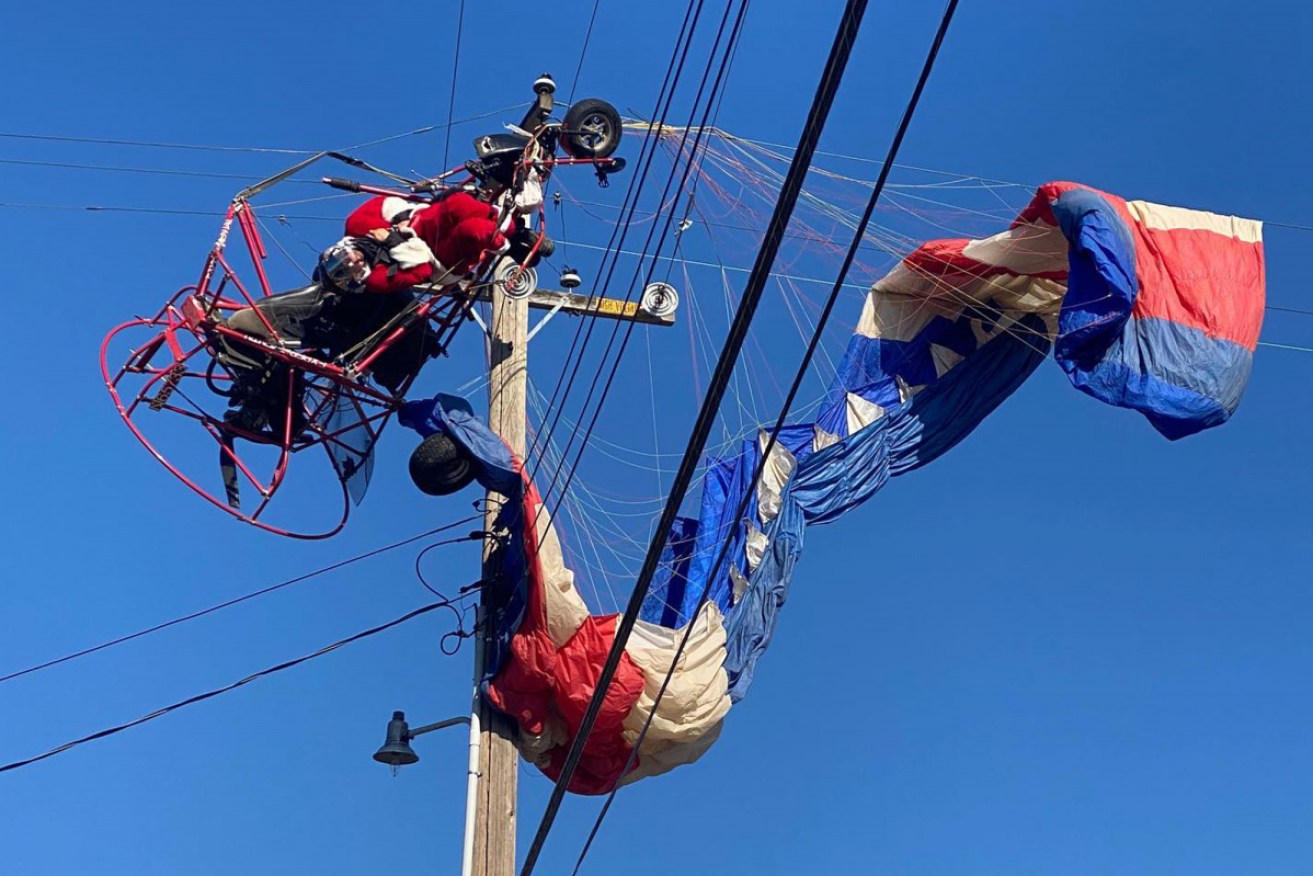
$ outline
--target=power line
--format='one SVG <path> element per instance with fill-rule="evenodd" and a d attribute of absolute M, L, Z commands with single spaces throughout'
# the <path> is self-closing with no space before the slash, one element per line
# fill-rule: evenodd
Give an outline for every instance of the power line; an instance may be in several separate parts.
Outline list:
<path fill-rule="evenodd" d="M 105 738 L 143 724 L 190 705 L 218 696 L 259 679 L 296 666 L 336 650 L 346 645 L 392 628 L 412 619 L 441 608 L 451 608 L 452 604 L 466 597 L 473 588 L 468 585 L 455 600 L 446 599 L 423 606 L 393 620 L 340 640 L 301 657 L 290 660 L 257 672 L 222 687 L 199 694 L 161 708 L 129 722 L 99 731 L 63 744 L 39 755 L 0 766 L 0 772 L 14 770 L 52 757 L 89 742 Z"/>
<path fill-rule="evenodd" d="M 49 668 L 179 625 L 313 578 L 380 555 L 479 519 L 479 515 L 473 515 L 461 520 L 349 558 L 318 569 L 186 615 L 136 631 L 81 650 L 16 671 L 0 677 L 2 683 Z M 479 533 L 451 541 L 481 539 L 483 534 Z"/>
<path fill-rule="evenodd" d="M 641 144 L 636 163 L 638 169 L 631 175 L 618 220 L 613 226 L 599 265 L 599 276 L 604 276 L 602 282 L 593 286 L 594 291 L 609 288 L 626 240 L 655 156 L 657 139 L 650 129 Z M 576 328 L 547 408 L 558 411 L 556 418 L 537 433 L 534 443 L 527 449 L 526 458 L 533 456 L 540 445 L 550 441 L 559 422 L 559 414 L 569 397 L 592 336 L 594 320 L 588 320 L 586 327 L 582 322 Z M 679 34 L 653 109 L 653 115 L 663 121 L 669 112 L 703 8 L 703 0 L 689 0 Z M 532 476 L 536 476 L 539 467 L 535 466 Z"/>
<path fill-rule="evenodd" d="M 222 210 L 194 210 L 113 205 L 80 205 L 25 202 L 0 202 L 0 208 L 19 209 L 38 209 L 68 211 L 113 212 L 162 215 L 215 216 L 221 217 L 226 214 Z M 323 221 L 340 222 L 342 217 L 336 217 L 288 214 L 277 217 L 305 221 Z"/>
<path fill-rule="evenodd" d="M 412 136 L 421 135 L 440 129 L 445 129 L 449 132 L 453 126 L 481 120 L 489 117 L 501 115 L 516 108 L 518 104 L 513 104 L 509 106 L 452 121 L 450 111 L 446 125 L 434 125 L 422 127 L 414 130 L 372 140 L 345 148 L 339 151 L 352 151 L 370 147 Z"/>
<path fill-rule="evenodd" d="M 1313 311 L 1309 310 L 1276 305 L 1264 305 L 1266 310 L 1276 311 L 1304 315 L 1313 316 Z"/>
<path fill-rule="evenodd" d="M 586 430 L 560 493 L 559 506 L 572 481 L 578 466 L 587 447 L 635 328 L 633 321 L 623 324 L 624 334 Z M 748 3 L 742 1 L 702 114 L 703 128 L 716 101 L 741 31 Z M 677 204 L 688 183 L 688 178 L 696 163 L 703 131 L 699 128 L 672 200 L 666 201 L 680 163 L 674 162 L 660 198 L 661 203 Z M 731 1 L 726 6 L 711 52 L 689 115 L 689 122 L 693 120 L 706 88 L 711 64 L 723 38 L 733 5 Z M 644 287 L 651 282 L 656 270 L 657 258 L 666 244 L 675 216 L 673 208 L 662 226 L 652 262 L 643 281 Z M 657 229 L 655 223 L 650 229 L 624 299 L 626 305 L 632 300 L 648 252 Z M 602 371 L 599 365 L 580 410 L 580 420 L 584 416 L 597 390 Z M 605 363 L 621 331 L 622 323 L 616 322 L 601 358 Z M 567 457 L 579 433 L 573 431 L 560 455 L 562 459 Z M 554 491 L 563 469 L 557 468 L 544 496 Z M 681 151 L 687 139 L 686 134 L 680 144 Z M 552 430 L 560 419 L 559 409 Z"/>
<path fill-rule="evenodd" d="M 1289 345 L 1280 343 L 1259 341 L 1256 346 L 1309 353 L 1313 353 L 1313 347 L 1309 347 L 1293 345 Z"/>
<path fill-rule="evenodd" d="M 293 149 L 270 147 L 232 146 L 165 142 L 28 133 L 24 132 L 0 132 L 0 138 L 136 147 L 219 152 L 266 153 L 296 155 L 315 155 L 321 150 Z M 358 144 L 347 149 L 359 149 L 404 138 L 428 133 L 438 129 L 480 120 L 504 112 L 513 107 L 491 111 L 453 121 L 449 119 L 447 125 L 435 125 L 423 127 Z"/>
<path fill-rule="evenodd" d="M 583 358 L 592 337 L 593 326 L 590 322 L 585 333 L 582 325 L 576 331 L 561 375 L 553 391 L 552 401 L 548 403 L 548 408 L 556 407 L 556 417 L 542 429 L 535 432 L 533 445 L 525 458 L 532 457 L 541 444 L 543 451 L 549 451 L 553 448 L 552 435 L 561 420 L 561 410 L 581 369 Z M 604 255 L 602 270 L 606 274 L 600 288 L 607 289 L 619 263 L 618 256 L 626 251 L 622 248 L 638 205 L 637 192 L 641 191 L 656 153 L 657 140 L 650 131 L 644 138 L 638 161 L 642 169 L 636 190 L 632 181 L 620 213 L 627 213 L 622 223 L 616 223 Z M 704 4 L 701 0 L 690 0 L 667 72 L 658 95 L 656 111 L 663 120 L 670 110 L 676 88 L 681 77 Z M 725 27 L 732 4 L 728 4 L 719 28 L 689 114 L 689 123 L 693 121 L 707 85 L 707 80 L 725 32 Z M 598 368 L 583 406 L 585 410 L 592 399 L 603 367 L 611 353 L 616 334 L 614 330 L 598 364 Z M 626 303 L 632 297 L 634 286 L 642 269 L 642 261 L 648 257 L 653 235 L 649 232 L 625 298 Z M 709 108 L 722 81 L 726 62 L 731 53 L 727 50 L 707 104 Z M 558 454 L 551 484 L 553 489 L 565 469 L 565 452 Z M 661 199 L 664 200 L 679 168 L 677 164 L 671 166 Z M 591 424 L 574 462 L 576 467 L 591 437 Z M 576 470 L 571 468 L 567 476 L 559 505 L 563 502 Z M 625 349 L 623 344 L 610 369 L 613 378 Z M 535 472 L 544 465 L 551 464 L 549 454 L 535 464 Z M 741 16 L 730 38 L 731 45 L 736 41 L 741 22 Z M 599 413 L 610 387 L 610 378 L 598 404 Z M 561 406 L 554 403 L 563 386 L 565 390 Z M 689 170 L 687 167 L 678 187 L 682 192 Z M 572 369 L 569 364 L 577 351 L 579 355 Z M 665 232 L 657 246 L 658 253 L 664 244 Z M 554 525 L 555 517 L 551 517 L 548 526 Z M 579 343 L 582 335 L 583 345 Z"/>
<path fill-rule="evenodd" d="M 264 178 L 260 176 L 215 172 L 178 170 L 158 168 L 144 168 L 64 162 L 12 159 L 0 159 L 0 164 L 82 170 L 104 171 L 119 173 L 131 173 L 227 179 L 242 181 L 259 181 Z M 294 182 L 319 184 L 319 180 L 290 180 Z"/>
<path fill-rule="evenodd" d="M 684 191 L 690 174 L 697 161 L 698 152 L 709 115 L 718 104 L 717 100 L 732 63 L 745 20 L 748 2 L 741 3 L 702 114 L 701 123 L 684 167 L 672 205 L 676 204 Z M 633 334 L 634 325 L 631 321 L 625 327 L 625 333 L 590 420 L 584 432 L 582 441 L 560 491 L 556 511 L 565 505 L 582 457 L 588 447 L 602 410 L 611 390 L 621 362 Z M 704 73 L 689 114 L 691 124 L 706 87 L 707 75 L 723 36 L 733 4 L 728 2 L 709 57 L 708 68 Z M 664 246 L 675 216 L 673 208 L 665 223 L 656 249 L 659 254 Z M 593 397 L 602 371 L 598 368 L 581 411 L 581 419 Z M 631 300 L 642 265 L 641 257 L 624 300 L 626 304 Z M 618 322 L 613 328 L 612 333 L 602 357 L 604 362 L 611 350 L 620 329 Z M 675 162 L 661 199 L 664 203 L 679 162 Z M 564 468 L 559 461 L 549 489 L 554 489 Z M 658 260 L 655 256 L 643 284 L 651 283 Z M 558 455 L 563 462 L 577 434 L 574 430 L 565 449 Z M 650 248 L 654 229 L 649 231 L 643 254 Z M 686 133 L 680 144 L 681 151 L 687 139 Z M 548 525 L 553 525 L 554 515 Z"/>
<path fill-rule="evenodd" d="M 1286 223 L 1262 220 L 1264 225 L 1284 228 L 1309 232 L 1313 232 L 1313 226 L 1290 223 Z"/>
<path fill-rule="evenodd" d="M 316 150 L 293 149 L 266 147 L 225 146 L 129 140 L 11 132 L 0 132 L 0 138 L 64 142 L 88 143 L 90 144 L 206 151 L 289 154 L 294 155 L 316 155 Z"/>
<path fill-rule="evenodd" d="M 578 727 L 522 869 L 522 876 L 530 876 L 571 780 L 634 625 L 673 524 L 699 462 L 772 267 L 837 90 L 867 4 L 865 0 L 848 0 L 820 81 L 758 255 L 740 302 L 663 512 L 650 543 L 644 562 L 586 711 Z"/>
<path fill-rule="evenodd" d="M 443 159 L 441 169 L 446 171 L 449 154 L 451 126 L 451 120 L 454 110 L 454 101 L 456 93 L 456 86 L 458 75 L 460 53 L 463 31 L 463 19 L 465 8 L 465 0 L 460 0 L 458 26 L 455 41 L 455 47 L 448 111 L 448 121 L 445 134 Z"/>
<path fill-rule="evenodd" d="M 584 38 L 576 70 L 571 82 L 571 88 L 567 99 L 567 103 L 573 103 L 573 99 L 590 42 L 601 0 L 594 0 L 593 8 L 591 13 L 589 23 Z"/>
<path fill-rule="evenodd" d="M 903 115 L 844 259 L 771 433 L 732 520 L 743 520 L 756 489 L 805 377 L 862 242 L 876 206 L 931 73 L 959 0 L 949 0 L 918 80 Z M 712 591 L 709 585 L 702 591 L 697 605 L 688 619 L 686 629 L 659 690 L 654 699 L 647 720 L 632 745 L 627 762 L 620 774 L 621 778 L 630 770 L 695 627 L 695 622 Z M 576 875 L 582 865 L 618 791 L 618 777 L 595 821 L 574 868 Z M 732 539 L 724 539 L 708 580 L 715 581 L 727 557 Z M 665 537 L 658 531 L 663 546 Z"/>

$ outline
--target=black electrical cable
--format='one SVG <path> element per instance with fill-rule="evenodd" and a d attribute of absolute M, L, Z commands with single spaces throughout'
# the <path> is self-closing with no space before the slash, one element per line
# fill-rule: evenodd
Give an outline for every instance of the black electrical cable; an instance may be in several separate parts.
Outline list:
<path fill-rule="evenodd" d="M 296 666 L 329 653 L 346 645 L 387 630 L 415 618 L 441 608 L 449 608 L 454 600 L 445 600 L 423 606 L 393 620 L 340 640 L 309 654 L 287 661 L 257 672 L 223 687 L 190 697 L 123 724 L 108 728 L 66 743 L 39 755 L 0 766 L 0 772 L 14 770 L 52 757 L 89 742 L 108 737 L 148 722 L 185 707 L 220 695 L 259 679 Z"/>
<path fill-rule="evenodd" d="M 583 42 L 577 67 L 571 83 L 571 88 L 566 103 L 573 103 L 573 99 L 590 42 L 601 0 L 595 0 Z"/>
<path fill-rule="evenodd" d="M 247 147 L 189 144 L 69 136 L 37 134 L 17 132 L 0 132 L 0 138 L 82 143 L 92 144 L 207 151 L 292 154 L 290 155 L 316 155 L 316 150 L 291 149 L 267 147 Z"/>
<path fill-rule="evenodd" d="M 739 15 L 730 36 L 730 43 L 722 57 L 720 66 L 702 117 L 702 121 L 706 121 L 726 70 L 734 43 L 742 26 L 743 14 L 747 7 L 747 3 L 740 3 L 739 8 Z M 603 362 L 607 362 L 621 329 L 621 323 L 617 322 L 612 325 L 611 336 L 607 341 L 607 346 L 601 354 L 598 371 L 592 376 L 592 381 L 580 410 L 579 419 L 582 423 L 597 389 L 597 385 L 603 372 Z M 621 342 L 620 348 L 613 360 L 607 380 L 607 386 L 593 411 L 592 423 L 596 423 L 597 418 L 601 413 L 601 407 L 607 398 L 608 391 L 629 345 L 629 336 L 633 334 L 634 322 L 625 322 L 625 338 Z M 638 279 L 643 270 L 643 264 L 647 259 L 647 255 L 653 248 L 653 239 L 657 234 L 657 222 L 647 228 L 647 237 L 643 244 L 642 253 L 634 265 L 634 275 L 629 282 L 629 287 L 626 291 L 624 301 L 627 305 L 633 298 L 635 289 L 638 285 Z M 680 140 L 679 149 L 680 153 L 688 141 L 688 134 L 691 129 L 693 120 L 701 103 L 702 95 L 706 90 L 706 83 L 713 65 L 709 63 L 702 75 L 688 120 Z M 675 214 L 671 210 L 662 226 L 651 266 L 647 270 L 647 277 L 643 281 L 643 285 L 649 284 L 657 266 L 657 262 L 667 240 Z M 704 128 L 700 126 L 693 140 L 693 157 L 684 163 L 684 171 L 676 188 L 675 201 L 678 202 L 680 194 L 683 194 L 684 186 L 688 184 L 688 178 L 693 168 Z M 730 11 L 734 8 L 734 3 L 726 3 L 725 14 L 722 18 L 710 56 L 714 57 L 725 35 L 725 27 L 729 22 Z M 671 197 L 671 187 L 679 170 L 679 162 L 673 162 L 670 173 L 666 178 L 666 184 L 660 194 L 659 202 L 663 204 Z M 558 480 L 565 468 L 558 468 L 554 472 L 548 487 L 541 493 L 545 500 L 554 493 Z M 578 431 L 572 431 L 565 447 L 561 451 L 561 460 L 565 461 L 569 457 L 572 446 L 579 435 Z M 577 465 L 587 446 L 591 432 L 590 428 L 575 457 L 575 465 Z M 555 419 L 548 432 L 548 440 L 561 418 L 563 403 L 555 412 Z M 574 469 L 571 465 L 566 480 L 566 486 L 561 490 L 561 495 L 565 494 L 565 490 L 574 475 Z M 583 338 L 586 345 L 591 338 L 592 324 L 589 325 L 587 335 Z M 569 386 L 567 386 L 567 395 L 569 395 Z"/>
<path fill-rule="evenodd" d="M 576 474 L 583 455 L 587 449 L 603 408 L 611 390 L 621 362 L 634 332 L 635 324 L 631 321 L 625 325 L 623 339 L 590 420 L 583 434 L 583 439 L 572 463 L 557 470 L 545 495 L 549 495 L 555 488 L 557 480 L 562 470 L 567 472 L 565 482 L 558 495 L 556 507 L 552 513 L 559 512 Z M 744 0 L 740 4 L 738 13 L 710 95 L 697 129 L 689 159 L 685 165 L 679 186 L 681 196 L 695 162 L 713 105 L 734 57 L 750 0 Z M 644 286 L 651 282 L 658 265 L 659 254 L 668 234 L 675 215 L 673 211 L 667 217 L 657 251 L 658 255 L 649 267 Z M 581 414 L 586 414 L 587 406 L 597 388 L 597 381 L 601 374 L 600 369 L 593 379 Z M 602 358 L 606 359 L 621 328 L 620 324 L 616 322 Z M 696 100 L 678 149 L 681 153 L 686 143 L 687 132 L 692 123 L 697 104 Z M 572 432 L 570 440 L 561 455 L 563 463 L 578 433 L 577 429 Z M 726 14 L 721 24 L 722 33 L 733 3 L 726 5 Z M 625 300 L 627 304 L 634 288 L 633 281 Z M 556 515 L 549 519 L 549 526 L 554 525 Z M 641 264 L 636 270 L 634 280 L 641 269 Z M 716 39 L 719 46 L 720 33 Z M 703 91 L 699 88 L 699 97 Z M 679 245 L 677 238 L 676 251 Z"/>
<path fill-rule="evenodd" d="M 0 677 L 2 683 L 92 654 L 207 615 L 316 577 L 380 555 L 479 519 L 477 514 L 450 524 L 430 530 L 280 582 L 186 615 L 56 658 Z"/>
<path fill-rule="evenodd" d="M 531 873 L 571 780 L 638 615 L 675 518 L 699 464 L 707 440 L 772 267 L 852 49 L 858 27 L 867 5 L 866 0 L 848 0 L 829 56 L 776 205 L 685 452 L 629 602 L 619 625 L 587 710 L 580 723 L 521 871 L 523 876 Z"/>
<path fill-rule="evenodd" d="M 465 7 L 465 1 L 461 0 L 459 10 L 458 25 L 455 43 L 454 59 L 449 100 L 448 119 L 445 135 L 442 168 L 445 172 L 447 166 L 453 113 L 460 54 L 460 48 L 463 32 L 463 19 Z"/>
<path fill-rule="evenodd" d="M 101 171 L 117 173 L 132 173 L 236 180 L 246 182 L 259 182 L 265 177 L 220 172 L 192 171 L 157 168 L 144 168 L 64 162 L 12 159 L 0 159 L 0 164 L 66 169 Z M 291 182 L 322 184 L 317 180 L 291 180 Z"/>
<path fill-rule="evenodd" d="M 806 375 L 852 265 L 863 241 L 868 226 L 934 65 L 959 1 L 949 0 L 915 88 L 905 108 L 902 118 L 835 281 L 765 447 L 750 479 L 749 485 L 731 520 L 743 520 L 755 490 Z M 655 697 L 648 717 L 632 745 L 630 755 L 619 776 L 629 772 L 690 638 L 697 618 L 710 593 L 708 587 L 702 594 L 687 623 L 686 629 L 659 690 Z M 598 814 L 573 870 L 577 874 L 618 792 L 618 778 Z M 715 580 L 727 558 L 731 540 L 725 539 L 708 580 Z"/>
<path fill-rule="evenodd" d="M 104 145 L 219 152 L 271 153 L 295 155 L 316 155 L 320 150 L 291 149 L 268 147 L 251 147 L 177 143 L 41 134 L 22 132 L 0 132 L 0 138 Z M 441 126 L 434 125 L 420 128 L 355 145 L 350 149 L 358 149 L 402 138 L 431 132 Z M 461 124 L 501 114 L 515 107 L 508 107 L 501 110 L 493 111 L 452 121 L 448 125 Z"/>
<path fill-rule="evenodd" d="M 441 540 L 428 545 L 416 555 L 414 566 L 416 576 L 424 588 L 432 594 L 441 598 L 445 598 L 443 594 L 434 588 L 423 573 L 422 568 L 423 559 L 431 551 L 437 548 L 467 541 L 481 541 L 489 538 L 494 539 L 498 538 L 498 533 L 481 530 L 477 530 L 464 536 Z"/>
<path fill-rule="evenodd" d="M 593 285 L 595 297 L 599 288 L 604 296 L 617 265 L 656 151 L 657 140 L 669 110 L 700 18 L 704 0 L 690 0 L 652 114 L 654 119 L 642 141 L 633 174 L 599 266 L 602 283 Z M 573 387 L 574 380 L 581 367 L 595 320 L 583 320 L 576 328 L 547 408 L 558 412 L 551 423 L 538 431 L 525 459 L 534 459 L 540 448 L 548 445 L 560 419 L 560 413 Z M 536 477 L 539 466 L 535 465 L 530 477 Z"/>
<path fill-rule="evenodd" d="M 690 159 L 685 162 L 672 204 L 676 204 L 683 192 L 693 169 L 709 115 L 725 77 L 739 37 L 748 5 L 748 0 L 742 0 L 714 81 L 694 137 Z M 624 321 L 624 334 L 590 421 L 572 465 L 556 469 L 543 495 L 546 500 L 553 495 L 562 473 L 566 472 L 565 484 L 557 495 L 557 511 L 564 499 L 606 400 L 634 330 L 635 322 Z M 597 391 L 602 372 L 601 363 L 608 361 L 623 324 L 618 321 L 613 324 L 611 334 L 580 410 L 580 422 L 584 417 Z M 652 281 L 675 217 L 673 208 L 662 225 L 652 262 L 643 281 L 644 287 Z M 682 153 L 703 95 L 707 90 L 707 83 L 711 68 L 710 63 L 704 72 L 676 152 Z M 656 223 L 649 227 L 642 254 L 638 260 L 624 300 L 625 305 L 631 301 L 657 229 Z M 726 6 L 710 55 L 713 60 L 724 36 L 734 4 L 730 2 Z M 677 160 L 672 166 L 660 198 L 660 203 L 667 203 L 679 164 Z M 559 457 L 566 461 L 579 432 L 572 431 Z M 559 422 L 561 413 L 558 408 L 556 417 Z"/>

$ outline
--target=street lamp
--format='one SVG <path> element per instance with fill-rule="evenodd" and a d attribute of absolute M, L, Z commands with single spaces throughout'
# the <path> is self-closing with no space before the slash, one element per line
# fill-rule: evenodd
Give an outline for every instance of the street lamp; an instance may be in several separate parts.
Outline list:
<path fill-rule="evenodd" d="M 432 731 L 459 724 L 470 725 L 469 754 L 467 768 L 466 804 L 464 835 L 462 843 L 462 876 L 471 876 L 473 865 L 473 847 L 479 761 L 479 725 L 476 717 L 459 716 L 411 730 L 405 719 L 404 711 L 394 711 L 387 727 L 385 742 L 373 755 L 374 760 L 390 767 L 394 777 L 400 766 L 417 763 L 420 757 L 409 744 L 414 737 Z"/>
<path fill-rule="evenodd" d="M 394 775 L 398 767 L 418 763 L 419 755 L 408 745 L 411 739 L 424 733 L 463 723 L 470 724 L 470 716 L 459 716 L 411 730 L 402 711 L 394 711 L 392 718 L 388 723 L 385 742 L 373 756 L 374 760 L 391 767 Z"/>

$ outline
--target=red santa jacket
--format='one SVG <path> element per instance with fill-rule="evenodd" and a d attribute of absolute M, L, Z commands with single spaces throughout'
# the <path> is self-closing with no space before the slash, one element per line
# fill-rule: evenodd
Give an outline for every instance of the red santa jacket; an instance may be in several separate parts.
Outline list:
<path fill-rule="evenodd" d="M 415 239 L 392 250 L 395 265 L 376 264 L 366 281 L 366 289 L 376 292 L 391 292 L 434 279 L 454 279 L 469 271 L 484 250 L 498 250 L 506 247 L 507 242 L 497 225 L 495 208 L 461 191 L 431 205 L 418 204 L 393 196 L 379 196 L 369 199 L 354 210 L 346 220 L 345 231 L 348 236 L 365 237 L 372 231 L 408 222 L 418 239 L 423 242 L 439 264 L 435 266 L 429 261 L 417 264 Z"/>

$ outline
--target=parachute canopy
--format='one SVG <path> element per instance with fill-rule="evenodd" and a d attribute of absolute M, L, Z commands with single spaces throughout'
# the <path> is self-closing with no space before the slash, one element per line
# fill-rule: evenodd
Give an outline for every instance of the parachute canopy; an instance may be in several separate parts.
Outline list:
<path fill-rule="evenodd" d="M 803 546 L 806 524 L 830 522 L 876 493 L 887 480 L 932 461 L 965 437 L 1030 375 L 1050 351 L 1077 388 L 1107 403 L 1140 411 L 1160 433 L 1173 440 L 1223 423 L 1234 413 L 1247 383 L 1264 308 L 1264 263 L 1259 222 L 1117 198 L 1077 184 L 1045 184 L 1005 232 L 980 240 L 939 240 L 922 244 L 869 289 L 858 326 L 815 421 L 785 427 L 772 447 L 765 431 L 744 440 L 735 454 L 712 462 L 704 480 L 699 516 L 680 520 L 669 535 L 663 561 L 569 789 L 587 795 L 697 759 L 718 736 L 730 705 L 744 697 L 773 633 Z M 546 509 L 519 462 L 458 397 L 440 396 L 408 406 L 400 419 L 422 434 L 445 430 L 477 459 L 481 483 L 513 498 L 501 515 L 512 536 L 503 557 L 497 647 L 483 683 L 490 702 L 517 721 L 521 752 L 550 776 L 557 776 L 614 638 L 617 615 L 592 616 L 576 591 Z M 686 652 L 674 661 L 688 623 L 695 625 Z M 673 664 L 673 678 L 659 705 L 654 700 Z M 735 519 L 746 496 L 746 517 Z M 726 541 L 726 562 L 716 565 Z"/>

